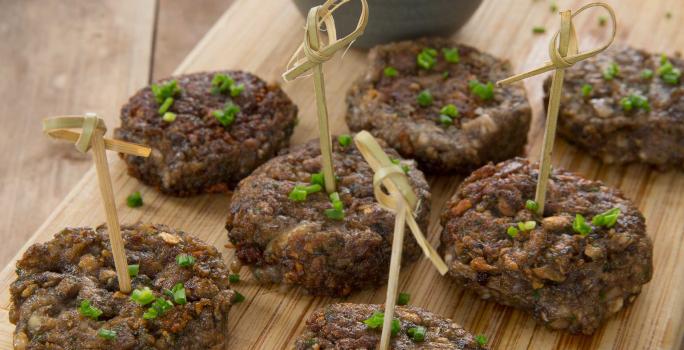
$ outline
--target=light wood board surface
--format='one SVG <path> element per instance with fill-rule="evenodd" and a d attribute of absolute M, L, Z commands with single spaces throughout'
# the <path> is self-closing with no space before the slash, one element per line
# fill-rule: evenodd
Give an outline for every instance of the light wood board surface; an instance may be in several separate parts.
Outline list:
<path fill-rule="evenodd" d="M 424 260 L 403 269 L 399 289 L 411 293 L 412 303 L 449 317 L 476 334 L 486 334 L 493 349 L 679 349 L 682 344 L 684 321 L 684 251 L 682 247 L 684 232 L 684 173 L 675 171 L 660 173 L 638 165 L 626 167 L 605 166 L 559 140 L 555 150 L 553 164 L 620 188 L 635 202 L 646 218 L 649 234 L 654 242 L 654 277 L 633 304 L 622 311 L 591 337 L 548 331 L 522 312 L 482 300 L 441 276 Z M 238 0 L 217 22 L 178 69 L 177 73 L 232 68 L 250 70 L 268 80 L 277 81 L 290 55 L 301 41 L 303 21 L 289 0 L 271 0 L 268 7 L 259 1 Z M 467 26 L 455 36 L 457 40 L 511 60 L 517 72 L 546 60 L 547 39 L 558 26 L 558 16 L 551 13 L 547 2 L 519 0 L 490 0 L 485 2 Z M 308 296 L 298 288 L 287 291 L 257 285 L 245 269 L 242 282 L 236 287 L 248 299 L 231 310 L 229 347 L 233 349 L 278 349 L 290 347 L 303 328 L 306 317 L 315 309 L 339 300 Z M 230 196 L 210 195 L 184 199 L 163 196 L 126 175 L 121 161 L 110 156 L 114 185 L 122 223 L 141 221 L 167 224 L 193 233 L 221 250 L 228 262 L 233 253 L 221 247 L 228 241 L 223 227 Z M 669 53 L 684 49 L 684 36 L 678 34 L 684 14 L 684 3 L 678 0 L 664 1 L 609 0 L 615 8 L 620 22 L 617 42 Z M 95 174 L 92 168 L 25 245 L 47 240 L 64 226 L 94 226 L 104 222 L 104 213 L 92 209 L 99 199 Z M 332 130 L 344 132 L 344 92 L 364 68 L 365 54 L 351 49 L 342 59 L 336 58 L 325 65 Z M 314 102 L 311 80 L 301 79 L 283 87 L 300 107 L 301 122 L 294 135 L 294 143 L 304 142 L 316 133 Z M 538 159 L 543 124 L 541 78 L 535 78 L 525 83 L 535 114 L 527 151 L 532 159 Z M 431 178 L 433 198 L 429 237 L 436 246 L 440 229 L 437 219 L 445 201 L 457 187 L 460 177 Z M 14 327 L 6 321 L 9 305 L 8 286 L 15 277 L 11 264 L 0 275 L 0 347 L 10 347 Z M 597 43 L 605 29 L 598 26 L 594 14 L 576 19 L 580 42 L 588 47 Z M 385 289 L 358 292 L 345 301 L 382 303 Z M 147 204 L 138 210 L 125 207 L 125 196 L 140 189 Z M 549 30 L 545 35 L 532 35 L 531 27 L 544 24 Z M 578 8 L 584 1 L 558 1 L 559 7 Z M 674 18 L 664 18 L 669 10 Z"/>

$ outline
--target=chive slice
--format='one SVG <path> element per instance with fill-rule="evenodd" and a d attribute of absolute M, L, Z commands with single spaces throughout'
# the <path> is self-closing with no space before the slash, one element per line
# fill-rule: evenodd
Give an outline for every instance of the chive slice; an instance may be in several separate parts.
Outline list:
<path fill-rule="evenodd" d="M 384 312 L 375 311 L 371 317 L 362 322 L 372 329 L 382 328 L 384 320 Z M 399 333 L 401 326 L 399 319 L 393 319 L 391 323 L 391 332 L 393 336 Z"/>
<path fill-rule="evenodd" d="M 245 296 L 240 293 L 236 291 L 235 290 L 235 294 L 233 298 L 232 297 L 232 302 L 235 303 L 240 303 L 244 301 L 246 299 Z"/>
<path fill-rule="evenodd" d="M 675 68 L 669 60 L 666 55 L 663 54 L 661 57 L 660 66 L 657 70 L 657 73 L 666 84 L 675 85 L 679 84 L 681 76 L 681 71 L 677 68 Z"/>
<path fill-rule="evenodd" d="M 528 231 L 533 230 L 536 226 L 536 221 L 527 221 L 523 222 L 520 222 L 517 224 L 520 231 Z"/>
<path fill-rule="evenodd" d="M 388 66 L 383 69 L 384 76 L 392 78 L 392 77 L 396 77 L 398 74 L 398 72 L 394 67 Z"/>
<path fill-rule="evenodd" d="M 326 209 L 324 212 L 327 218 L 334 220 L 343 220 L 345 216 L 343 210 L 340 210 L 333 208 L 329 209 Z"/>
<path fill-rule="evenodd" d="M 311 174 L 311 178 L 310 182 L 313 184 L 317 184 L 323 187 L 324 185 L 324 176 L 321 172 L 317 173 Z"/>
<path fill-rule="evenodd" d="M 544 27 L 540 26 L 534 26 L 532 30 L 533 33 L 536 34 L 540 34 L 545 33 L 546 29 Z"/>
<path fill-rule="evenodd" d="M 232 283 L 238 283 L 240 280 L 240 275 L 238 274 L 230 274 L 229 277 L 229 282 Z"/>
<path fill-rule="evenodd" d="M 453 119 L 450 117 L 446 115 L 440 115 L 439 117 L 439 121 L 443 126 L 447 127 L 451 125 L 453 125 Z"/>
<path fill-rule="evenodd" d="M 494 96 L 494 86 L 492 82 L 488 82 L 487 84 L 483 84 L 476 80 L 470 80 L 468 84 L 470 89 L 472 93 L 478 97 L 483 100 L 491 100 Z"/>
<path fill-rule="evenodd" d="M 507 233 L 510 237 L 515 238 L 519 234 L 519 230 L 515 227 L 513 226 L 511 226 L 507 228 Z"/>
<path fill-rule="evenodd" d="M 241 110 L 240 107 L 229 101 L 224 106 L 223 110 L 216 110 L 211 113 L 224 127 L 230 126 L 234 122 L 237 115 Z"/>
<path fill-rule="evenodd" d="M 244 90 L 245 88 L 244 84 L 240 83 L 241 84 L 234 84 L 230 86 L 229 91 L 230 89 L 230 94 L 232 97 L 236 97 L 240 95 Z"/>
<path fill-rule="evenodd" d="M 291 200 L 297 202 L 302 202 L 306 200 L 308 192 L 301 186 L 300 185 L 296 185 L 289 194 L 288 197 Z"/>
<path fill-rule="evenodd" d="M 428 89 L 425 89 L 420 92 L 417 96 L 417 102 L 419 106 L 423 107 L 427 107 L 433 104 L 433 97 L 431 93 Z"/>
<path fill-rule="evenodd" d="M 163 121 L 170 123 L 174 121 L 176 121 L 175 120 L 177 116 L 175 113 L 171 112 L 165 112 L 162 117 Z"/>
<path fill-rule="evenodd" d="M 443 48 L 442 51 L 444 57 L 447 62 L 455 64 L 460 62 L 460 57 L 458 48 Z"/>
<path fill-rule="evenodd" d="M 423 69 L 428 70 L 432 69 L 436 64 L 437 60 L 436 61 L 437 55 L 437 50 L 430 48 L 424 48 L 417 56 L 416 61 L 418 66 Z"/>
<path fill-rule="evenodd" d="M 593 89 L 592 85 L 588 84 L 583 84 L 581 88 L 581 90 L 582 96 L 587 97 L 589 97 L 591 94 L 593 90 Z"/>
<path fill-rule="evenodd" d="M 140 192 L 136 191 L 131 194 L 127 197 L 126 202 L 128 207 L 133 208 L 139 207 L 143 205 L 143 200 Z"/>
<path fill-rule="evenodd" d="M 349 146 L 350 145 L 352 141 L 352 137 L 350 135 L 346 134 L 343 134 L 338 136 L 338 142 L 340 146 L 345 147 Z"/>
<path fill-rule="evenodd" d="M 179 266 L 184 267 L 188 267 L 192 266 L 195 262 L 195 258 L 191 255 L 187 254 L 180 254 L 176 256 L 176 261 Z"/>
<path fill-rule="evenodd" d="M 143 319 L 153 319 L 161 316 L 173 307 L 173 305 L 170 301 L 163 298 L 157 298 L 151 306 L 143 315 Z"/>
<path fill-rule="evenodd" d="M 418 342 L 422 342 L 425 340 L 426 332 L 427 331 L 426 327 L 420 326 L 415 326 L 417 327 L 412 327 L 407 330 L 407 333 L 412 340 Z"/>
<path fill-rule="evenodd" d="M 310 194 L 314 193 L 319 192 L 322 190 L 322 186 L 318 184 L 311 184 L 313 185 L 306 186 L 302 188 L 305 192 L 306 190 L 307 195 Z"/>
<path fill-rule="evenodd" d="M 141 289 L 135 289 L 131 294 L 130 299 L 140 305 L 146 305 L 152 302 L 156 299 L 149 287 L 146 286 Z"/>
<path fill-rule="evenodd" d="M 160 107 L 159 106 L 158 112 L 160 115 L 164 115 L 174 103 L 174 99 L 171 97 L 169 97 L 165 99 L 165 100 Z"/>
<path fill-rule="evenodd" d="M 397 299 L 397 305 L 406 305 L 409 303 L 410 299 L 410 294 L 408 293 L 400 292 Z"/>
<path fill-rule="evenodd" d="M 606 80 L 612 80 L 619 75 L 620 71 L 619 67 L 616 63 L 612 62 L 608 65 L 608 66 L 604 68 L 603 74 L 603 78 Z"/>
<path fill-rule="evenodd" d="M 446 104 L 448 105 L 443 106 L 440 111 L 440 114 L 453 118 L 458 116 L 459 115 L 459 111 L 457 107 L 455 105 L 451 104 Z"/>
<path fill-rule="evenodd" d="M 585 218 L 580 214 L 576 214 L 575 218 L 572 224 L 573 231 L 580 234 L 582 236 L 586 236 L 590 233 L 592 229 L 586 222 Z"/>
<path fill-rule="evenodd" d="M 652 78 L 653 76 L 653 70 L 649 69 L 644 69 L 643 71 L 642 69 L 641 75 L 642 79 L 643 79 L 647 80 Z"/>
<path fill-rule="evenodd" d="M 155 84 L 151 85 L 151 90 L 158 104 L 162 104 L 169 98 L 175 97 L 177 95 L 181 92 L 181 88 L 177 84 L 177 80 L 169 80 L 167 83 L 161 85 Z"/>
<path fill-rule="evenodd" d="M 640 109 L 646 111 L 650 111 L 650 105 L 647 98 L 641 95 L 635 94 L 630 94 L 630 95 L 621 99 L 620 102 L 621 108 L 625 111 L 631 111 L 635 109 Z"/>
<path fill-rule="evenodd" d="M 132 265 L 128 265 L 127 269 L 130 277 L 136 277 L 139 273 L 139 264 L 130 264 Z"/>
<path fill-rule="evenodd" d="M 538 211 L 539 207 L 538 203 L 533 200 L 527 200 L 525 204 L 526 209 L 535 213 Z"/>
<path fill-rule="evenodd" d="M 89 299 L 85 299 L 80 303 L 78 311 L 81 315 L 90 318 L 94 320 L 97 320 L 99 316 L 103 314 L 102 310 L 92 305 Z"/>
<path fill-rule="evenodd" d="M 488 340 L 486 336 L 479 334 L 481 335 L 477 335 L 474 337 L 479 346 L 483 347 L 487 345 Z"/>
<path fill-rule="evenodd" d="M 334 192 L 329 195 L 330 202 L 337 202 L 341 200 L 338 192 Z"/>
<path fill-rule="evenodd" d="M 185 289 L 183 283 L 178 283 L 174 285 L 170 291 L 169 296 L 174 299 L 173 300 L 174 303 L 180 305 L 186 304 L 187 302 L 186 294 Z"/>
<path fill-rule="evenodd" d="M 117 335 L 117 333 L 116 331 L 103 328 L 100 328 L 98 331 L 97 335 L 102 338 L 107 340 L 111 340 L 116 339 Z"/>
<path fill-rule="evenodd" d="M 592 224 L 596 226 L 601 226 L 609 228 L 613 227 L 617 222 L 617 220 L 621 212 L 619 208 L 616 207 L 597 215 L 592 218 Z"/>

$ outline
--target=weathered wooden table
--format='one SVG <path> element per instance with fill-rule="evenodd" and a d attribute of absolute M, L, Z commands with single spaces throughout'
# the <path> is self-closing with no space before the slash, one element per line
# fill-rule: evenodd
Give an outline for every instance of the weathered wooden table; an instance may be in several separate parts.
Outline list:
<path fill-rule="evenodd" d="M 493 349 L 679 349 L 684 341 L 684 251 L 684 173 L 676 171 L 661 173 L 639 165 L 625 167 L 605 166 L 559 140 L 555 149 L 554 164 L 620 188 L 635 202 L 646 217 L 649 234 L 654 242 L 654 277 L 633 304 L 622 311 L 591 337 L 548 331 L 522 312 L 479 299 L 449 280 L 438 275 L 425 259 L 402 270 L 400 289 L 412 293 L 412 303 L 450 317 L 474 333 L 486 334 Z M 238 0 L 220 19 L 178 69 L 177 73 L 230 68 L 250 70 L 269 80 L 278 80 L 291 53 L 301 41 L 303 20 L 289 0 L 271 0 L 267 7 L 260 1 Z M 546 55 L 548 38 L 558 26 L 558 18 L 544 1 L 510 0 L 490 0 L 485 2 L 467 26 L 456 35 L 457 40 L 511 60 L 517 71 L 536 66 Z M 236 288 L 248 299 L 231 310 L 229 346 L 234 349 L 277 349 L 289 347 L 303 327 L 307 315 L 315 309 L 338 300 L 308 296 L 298 288 L 287 291 L 257 285 L 246 270 L 242 272 L 242 281 Z M 233 253 L 222 247 L 228 240 L 223 227 L 230 195 L 208 195 L 184 199 L 163 196 L 126 175 L 123 162 L 110 158 L 122 223 L 139 221 L 164 223 L 190 232 L 218 247 L 229 262 Z M 677 0 L 665 1 L 609 0 L 615 8 L 620 24 L 617 42 L 668 53 L 684 49 L 684 36 L 679 35 L 684 8 L 684 2 Z M 18 254 L 31 244 L 45 240 L 65 226 L 93 226 L 104 222 L 103 212 L 91 208 L 100 206 L 95 173 L 90 170 Z M 344 132 L 344 95 L 347 88 L 364 68 L 365 53 L 351 50 L 342 59 L 338 57 L 325 66 L 332 130 Z M 301 122 L 294 135 L 293 143 L 302 143 L 317 133 L 311 83 L 305 79 L 283 86 L 300 108 Z M 434 177 L 430 179 L 433 197 L 429 237 L 436 246 L 440 229 L 437 219 L 445 201 L 458 185 L 460 177 Z M 535 115 L 527 153 L 537 160 L 543 124 L 541 77 L 525 82 Z M 0 347 L 9 348 L 14 327 L 8 321 L 8 286 L 15 277 L 13 264 L 0 273 Z M 579 18 L 576 22 L 582 44 L 589 47 L 600 41 L 605 29 L 598 25 L 597 14 Z M 383 302 L 384 288 L 357 293 L 345 300 L 355 302 Z M 147 204 L 139 209 L 125 207 L 125 196 L 140 189 Z M 531 28 L 539 25 L 545 25 L 550 31 L 542 36 L 533 36 Z M 560 7 L 579 8 L 585 1 L 558 1 Z M 674 15 L 666 20 L 666 11 Z"/>

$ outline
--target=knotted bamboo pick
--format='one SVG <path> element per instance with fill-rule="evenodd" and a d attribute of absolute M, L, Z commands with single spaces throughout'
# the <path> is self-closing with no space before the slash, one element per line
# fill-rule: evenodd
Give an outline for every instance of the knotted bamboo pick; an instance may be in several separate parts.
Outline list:
<path fill-rule="evenodd" d="M 426 256 L 427 256 L 442 276 L 448 271 L 447 266 L 423 235 L 414 218 L 414 212 L 420 204 L 410 185 L 407 177 L 401 168 L 392 162 L 371 134 L 366 131 L 361 131 L 355 136 L 354 140 L 357 147 L 374 172 L 373 184 L 375 197 L 382 207 L 395 213 L 395 223 L 390 266 L 380 349 L 388 349 L 391 332 L 391 324 L 394 314 L 403 247 L 404 230 L 407 223 L 416 240 Z M 383 190 L 383 186 L 387 190 L 388 194 Z"/>
<path fill-rule="evenodd" d="M 368 21 L 368 6 L 366 0 L 360 0 L 362 6 L 360 18 L 354 31 L 342 39 L 337 38 L 335 23 L 332 15 L 334 11 L 349 0 L 328 0 L 322 5 L 314 7 L 308 12 L 303 43 L 298 48 L 288 63 L 288 69 L 283 75 L 284 81 L 290 81 L 300 76 L 309 70 L 313 70 L 314 86 L 319 126 L 319 136 L 322 159 L 322 171 L 324 176 L 325 188 L 327 193 L 335 192 L 336 184 L 333 172 L 332 155 L 332 144 L 329 127 L 324 81 L 322 70 L 322 64 L 332 58 L 337 51 L 349 45 L 357 38 L 362 35 Z M 320 24 L 324 24 L 328 39 L 327 45 L 321 45 L 319 36 Z"/>
<path fill-rule="evenodd" d="M 616 16 L 612 8 L 604 3 L 591 3 L 582 7 L 573 14 L 568 10 L 561 11 L 561 28 L 551 39 L 548 50 L 551 61 L 533 70 L 498 81 L 497 85 L 509 84 L 549 71 L 554 70 L 549 96 L 546 124 L 542 149 L 538 181 L 535 196 L 535 200 L 538 205 L 538 214 L 542 215 L 544 211 L 546 192 L 551 165 L 551 156 L 555 140 L 556 128 L 565 69 L 578 62 L 596 55 L 609 47 L 615 38 L 617 26 Z M 583 11 L 593 7 L 602 7 L 610 14 L 612 30 L 610 38 L 602 47 L 578 54 L 578 41 L 572 19 Z M 555 46 L 558 41 L 558 47 Z"/>
<path fill-rule="evenodd" d="M 108 230 L 120 291 L 126 293 L 131 292 L 131 282 L 128 273 L 128 267 L 121 234 L 106 154 L 106 149 L 137 156 L 148 157 L 150 153 L 150 148 L 118 140 L 108 139 L 102 137 L 106 131 L 106 126 L 103 120 L 99 118 L 94 114 L 89 113 L 84 116 L 60 116 L 43 120 L 43 131 L 50 137 L 75 143 L 76 149 L 82 153 L 86 153 L 92 146 L 100 190 L 106 214 Z M 83 129 L 80 133 L 68 129 L 79 129 Z"/>

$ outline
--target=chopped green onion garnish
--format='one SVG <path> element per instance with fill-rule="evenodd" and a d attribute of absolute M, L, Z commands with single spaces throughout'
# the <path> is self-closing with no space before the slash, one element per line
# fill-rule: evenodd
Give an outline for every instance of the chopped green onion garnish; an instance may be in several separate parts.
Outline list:
<path fill-rule="evenodd" d="M 330 209 L 325 209 L 324 213 L 329 219 L 336 220 L 343 220 L 345 216 L 343 210 L 339 210 L 334 208 Z"/>
<path fill-rule="evenodd" d="M 650 69 L 643 69 L 641 73 L 641 77 L 644 79 L 651 79 L 653 76 L 653 71 Z"/>
<path fill-rule="evenodd" d="M 90 300 L 86 299 L 84 299 L 80 304 L 79 308 L 79 312 L 81 315 L 92 319 L 97 320 L 99 316 L 103 313 L 102 310 L 94 306 L 92 306 Z"/>
<path fill-rule="evenodd" d="M 507 233 L 508 235 L 513 238 L 517 237 L 518 233 L 519 235 L 519 230 L 514 226 L 510 226 L 509 228 L 508 226 Z"/>
<path fill-rule="evenodd" d="M 340 197 L 338 192 L 334 192 L 329 195 L 330 202 L 337 202 L 341 201 Z"/>
<path fill-rule="evenodd" d="M 536 221 L 527 221 L 523 222 L 518 222 L 517 227 L 522 231 L 528 231 L 533 230 L 536 226 Z"/>
<path fill-rule="evenodd" d="M 397 305 L 406 305 L 409 303 L 410 299 L 410 294 L 401 292 L 402 293 L 399 293 L 397 300 Z"/>
<path fill-rule="evenodd" d="M 605 68 L 603 72 L 603 76 L 605 80 L 611 80 L 618 76 L 620 72 L 619 66 L 616 63 L 612 62 Z"/>
<path fill-rule="evenodd" d="M 245 296 L 240 293 L 236 291 L 235 290 L 235 294 L 232 300 L 233 303 L 240 303 L 244 301 L 246 299 Z"/>
<path fill-rule="evenodd" d="M 165 100 L 162 104 L 158 110 L 158 112 L 160 115 L 164 115 L 174 103 L 174 99 L 171 97 L 169 97 L 165 99 Z"/>
<path fill-rule="evenodd" d="M 445 60 L 450 63 L 459 63 L 460 59 L 458 48 L 443 48 L 442 50 Z"/>
<path fill-rule="evenodd" d="M 585 236 L 589 234 L 591 232 L 592 228 L 587 224 L 586 223 L 585 218 L 580 214 L 576 214 L 576 216 L 572 224 L 573 231 L 580 234 L 580 235 Z"/>
<path fill-rule="evenodd" d="M 398 74 L 398 72 L 394 67 L 388 66 L 384 68 L 384 75 L 387 77 L 396 77 Z"/>
<path fill-rule="evenodd" d="M 416 60 L 419 67 L 423 69 L 428 70 L 434 67 L 436 63 L 437 53 L 436 49 L 429 48 L 425 48 L 418 54 Z"/>
<path fill-rule="evenodd" d="M 477 335 L 474 337 L 476 342 L 477 342 L 479 346 L 483 347 L 487 344 L 488 340 L 487 340 L 486 336 L 482 335 Z"/>
<path fill-rule="evenodd" d="M 599 26 L 605 26 L 605 25 L 607 22 L 607 17 L 605 16 L 599 16 L 598 18 L 598 22 Z"/>
<path fill-rule="evenodd" d="M 452 118 L 458 116 L 459 114 L 458 108 L 455 105 L 451 104 L 446 104 L 448 105 L 443 106 L 441 110 L 440 109 L 440 114 L 445 115 Z"/>
<path fill-rule="evenodd" d="M 132 208 L 139 207 L 143 205 L 143 200 L 141 195 L 139 191 L 136 191 L 128 196 L 126 200 L 127 204 L 127 206 Z"/>
<path fill-rule="evenodd" d="M 232 283 L 238 283 L 240 280 L 240 275 L 238 274 L 230 274 L 229 277 L 229 282 Z"/>
<path fill-rule="evenodd" d="M 422 107 L 427 107 L 433 104 L 433 97 L 431 93 L 428 89 L 425 89 L 420 92 L 417 96 L 417 100 L 418 104 Z"/>
<path fill-rule="evenodd" d="M 331 203 L 333 207 L 333 209 L 340 211 L 342 211 L 344 208 L 343 202 L 339 201 L 335 201 Z"/>
<path fill-rule="evenodd" d="M 619 216 L 621 212 L 619 208 L 616 207 L 597 215 L 592 218 L 592 224 L 596 226 L 601 226 L 609 228 L 615 225 Z"/>
<path fill-rule="evenodd" d="M 538 203 L 533 200 L 527 200 L 525 204 L 526 209 L 535 213 L 538 211 L 539 207 Z"/>
<path fill-rule="evenodd" d="M 546 32 L 545 28 L 541 26 L 536 26 L 531 30 L 536 34 L 541 34 Z"/>
<path fill-rule="evenodd" d="M 301 202 L 306 201 L 308 192 L 302 187 L 302 186 L 298 185 L 293 188 L 288 197 L 291 200 L 297 202 Z"/>
<path fill-rule="evenodd" d="M 313 185 L 306 186 L 302 188 L 308 194 L 319 192 L 322 190 L 322 186 L 318 184 L 311 184 Z"/>
<path fill-rule="evenodd" d="M 352 137 L 350 135 L 346 134 L 343 134 L 338 136 L 338 142 L 342 147 L 346 147 L 350 145 L 352 141 Z"/>
<path fill-rule="evenodd" d="M 384 320 L 384 312 L 375 311 L 371 317 L 363 321 L 369 328 L 373 329 L 382 328 Z M 391 328 L 392 326 L 391 332 L 393 336 L 397 334 L 401 330 L 401 325 L 398 319 L 393 319 L 391 323 Z"/>
<path fill-rule="evenodd" d="M 187 303 L 186 295 L 184 286 L 182 283 L 178 283 L 174 285 L 169 294 L 171 294 L 168 296 L 172 297 L 175 304 L 182 305 Z"/>
<path fill-rule="evenodd" d="M 232 97 L 236 97 L 240 95 L 243 92 L 245 88 L 244 84 L 240 83 L 241 84 L 234 84 L 230 86 L 230 94 Z"/>
<path fill-rule="evenodd" d="M 176 256 L 176 261 L 179 266 L 184 267 L 188 267 L 192 266 L 195 262 L 195 258 L 191 255 L 185 254 L 180 254 Z"/>
<path fill-rule="evenodd" d="M 669 84 L 674 85 L 680 84 L 681 73 L 680 69 L 674 67 L 667 57 L 664 53 L 661 57 L 660 66 L 657 71 L 658 76 L 660 76 L 662 80 Z"/>
<path fill-rule="evenodd" d="M 417 342 L 421 342 L 425 340 L 426 332 L 426 328 L 422 326 L 415 326 L 417 327 L 412 327 L 407 330 L 407 333 L 412 340 Z"/>
<path fill-rule="evenodd" d="M 158 104 L 162 104 L 169 98 L 175 97 L 181 90 L 177 85 L 177 80 L 172 80 L 162 85 L 153 84 L 151 87 L 151 90 L 154 95 L 156 100 Z"/>
<path fill-rule="evenodd" d="M 311 178 L 310 182 L 313 184 L 317 184 L 321 186 L 324 186 L 324 176 L 321 172 L 317 173 L 311 174 Z"/>
<path fill-rule="evenodd" d="M 589 97 L 591 94 L 593 90 L 593 89 L 592 85 L 587 84 L 583 84 L 585 85 L 582 85 L 581 90 L 582 96 L 587 97 Z"/>
<path fill-rule="evenodd" d="M 226 127 L 230 125 L 234 122 L 237 115 L 240 111 L 239 107 L 233 103 L 229 101 L 225 105 L 223 110 L 216 110 L 212 112 L 214 116 L 222 125 Z"/>
<path fill-rule="evenodd" d="M 634 109 L 641 109 L 645 111 L 650 111 L 650 105 L 647 98 L 643 96 L 635 94 L 632 94 L 626 97 L 625 97 L 620 100 L 620 105 L 624 111 L 630 111 Z"/>
<path fill-rule="evenodd" d="M 177 116 L 175 113 L 171 112 L 165 112 L 162 117 L 163 121 L 170 123 L 174 121 L 176 121 L 175 120 Z"/>
<path fill-rule="evenodd" d="M 476 80 L 469 80 L 469 87 L 472 93 L 478 97 L 483 100 L 491 100 L 494 96 L 494 85 L 491 81 L 486 84 L 483 84 Z"/>
<path fill-rule="evenodd" d="M 138 275 L 139 271 L 139 264 L 130 264 L 132 265 L 128 265 L 127 270 L 128 268 L 128 273 L 130 277 L 135 277 Z"/>
<path fill-rule="evenodd" d="M 149 287 L 146 286 L 141 289 L 135 289 L 131 294 L 131 295 L 130 299 L 141 305 L 146 305 L 152 302 L 156 299 Z"/>
<path fill-rule="evenodd" d="M 117 335 L 117 333 L 116 331 L 103 328 L 100 328 L 98 331 L 97 335 L 102 338 L 107 340 L 111 340 L 116 339 Z"/>
<path fill-rule="evenodd" d="M 143 315 L 143 319 L 153 319 L 161 316 L 173 307 L 173 305 L 170 301 L 163 298 L 157 298 L 151 306 Z"/>
<path fill-rule="evenodd" d="M 440 115 L 439 117 L 439 121 L 443 126 L 447 127 L 451 125 L 453 125 L 453 119 L 450 117 L 446 115 Z"/>

